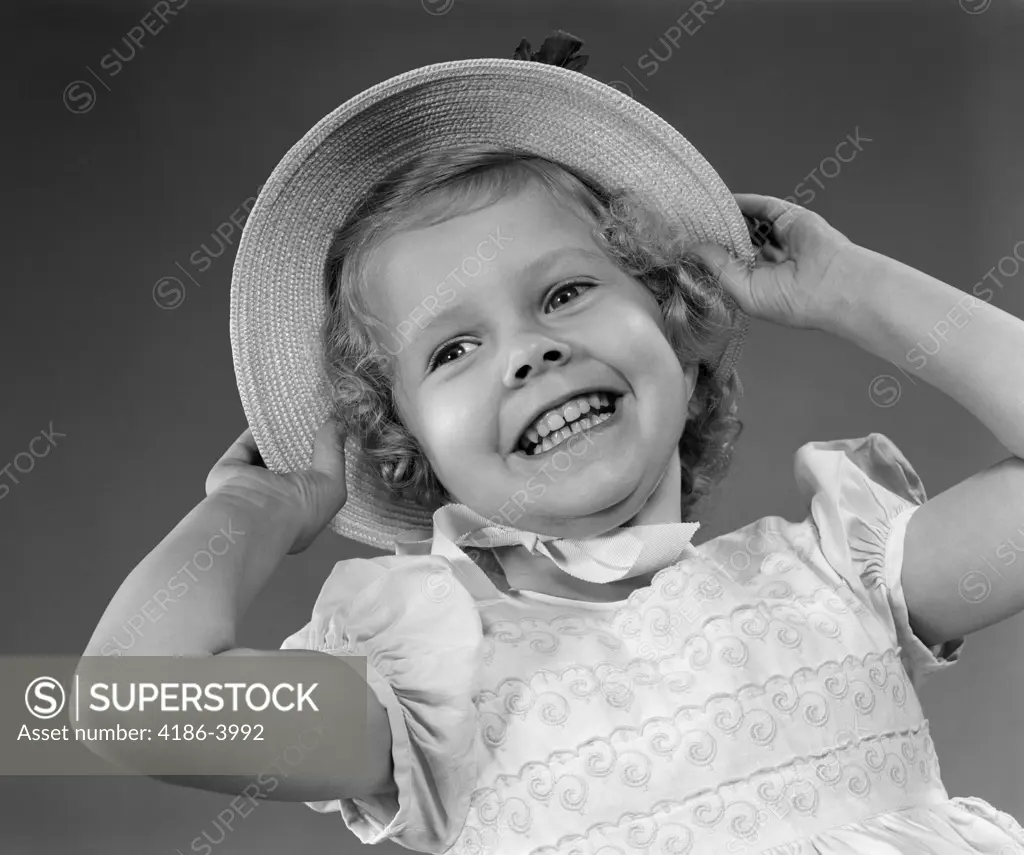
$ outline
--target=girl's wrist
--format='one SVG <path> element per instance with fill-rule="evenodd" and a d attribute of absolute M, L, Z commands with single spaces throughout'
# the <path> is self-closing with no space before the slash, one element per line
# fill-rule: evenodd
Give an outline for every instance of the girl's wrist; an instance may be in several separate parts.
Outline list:
<path fill-rule="evenodd" d="M 230 544 L 221 547 L 227 554 L 218 559 L 224 572 L 234 577 L 231 583 L 235 590 L 235 608 L 231 616 L 236 624 L 240 621 L 251 603 L 267 583 L 281 562 L 289 553 L 298 533 L 298 523 L 289 505 L 282 500 L 268 496 L 217 490 L 200 505 L 213 521 L 227 521 L 216 529 Z"/>
<path fill-rule="evenodd" d="M 288 553 L 298 534 L 301 526 L 294 507 L 282 497 L 276 497 L 266 493 L 226 485 L 211 493 L 204 502 L 233 519 L 237 519 L 256 535 L 262 546 L 275 554 L 279 553 L 282 557 Z"/>
<path fill-rule="evenodd" d="M 886 277 L 883 264 L 891 259 L 856 244 L 851 243 L 839 252 L 831 264 L 822 283 L 822 296 L 813 321 L 813 327 L 822 331 L 845 338 L 857 329 L 870 314 L 870 307 L 874 304 Z"/>

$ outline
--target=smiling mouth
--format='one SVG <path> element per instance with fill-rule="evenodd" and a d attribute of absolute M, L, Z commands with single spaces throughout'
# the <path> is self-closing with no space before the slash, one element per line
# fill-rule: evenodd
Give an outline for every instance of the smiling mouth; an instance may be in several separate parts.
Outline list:
<path fill-rule="evenodd" d="M 570 422 L 536 441 L 531 440 L 525 432 L 517 445 L 516 453 L 528 457 L 532 457 L 544 454 L 560 446 L 576 435 L 585 433 L 602 424 L 615 416 L 622 398 L 620 394 L 602 393 L 602 399 L 608 402 L 590 407 L 589 412 Z"/>

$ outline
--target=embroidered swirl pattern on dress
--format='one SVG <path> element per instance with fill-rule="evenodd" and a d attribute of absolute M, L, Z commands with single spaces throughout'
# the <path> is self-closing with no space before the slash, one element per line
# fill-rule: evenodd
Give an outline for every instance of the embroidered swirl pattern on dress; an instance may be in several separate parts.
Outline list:
<path fill-rule="evenodd" d="M 826 588 L 821 588 L 812 596 L 793 599 L 804 606 L 802 611 L 795 606 L 738 605 L 727 615 L 708 618 L 701 633 L 692 634 L 673 645 L 673 634 L 664 631 L 664 623 L 673 624 L 672 617 L 651 606 L 647 613 L 655 618 L 647 622 L 641 614 L 637 626 L 655 627 L 647 635 L 659 634 L 656 643 L 642 642 L 624 664 L 606 660 L 595 666 L 574 664 L 557 671 L 543 667 L 536 668 L 529 678 L 506 678 L 493 690 L 482 690 L 478 699 L 484 736 L 492 745 L 500 744 L 505 726 L 504 713 L 525 719 L 534 709 L 542 722 L 556 727 L 567 723 L 572 701 L 598 698 L 611 707 L 630 711 L 637 697 L 636 687 L 661 685 L 672 694 L 690 693 L 700 678 L 699 672 L 720 663 L 734 667 L 739 677 L 750 659 L 748 644 L 735 634 L 709 638 L 719 621 L 756 642 L 775 642 L 789 649 L 799 647 L 804 637 L 799 627 L 806 623 L 830 640 L 840 640 L 839 623 L 812 610 L 810 604 L 819 602 L 840 615 L 847 607 Z M 560 645 L 555 635 L 534 628 L 529 635 L 532 650 L 550 656 Z M 614 621 L 621 634 L 634 641 L 641 634 L 635 626 Z M 579 637 L 596 630 L 580 620 L 572 624 L 573 633 Z M 498 622 L 506 639 L 511 637 L 505 622 Z M 775 620 L 783 625 L 772 634 L 768 634 Z M 657 649 L 674 651 L 658 656 Z M 534 627 L 540 622 L 530 618 L 529 623 Z M 520 642 L 529 636 L 519 635 Z"/>
<path fill-rule="evenodd" d="M 908 781 L 930 790 L 941 786 L 925 720 L 895 645 L 859 656 L 841 654 L 883 629 L 852 590 L 843 584 L 832 587 L 806 563 L 813 557 L 776 551 L 762 555 L 754 573 L 744 581 L 715 561 L 687 561 L 656 573 L 649 588 L 637 590 L 607 618 L 561 612 L 556 604 L 532 612 L 531 617 L 493 621 L 485 630 L 489 664 L 529 651 L 527 674 L 504 679 L 478 696 L 478 731 L 484 757 L 480 780 L 490 784 L 473 790 L 469 815 L 455 851 L 471 853 L 533 852 L 545 855 L 646 851 L 675 853 L 706 850 L 709 831 L 725 828 L 720 844 L 762 836 L 764 810 L 786 794 L 786 810 L 812 817 L 839 792 L 870 802 L 872 793 L 886 792 L 879 806 L 907 796 Z M 802 660 L 819 663 L 754 682 L 750 676 L 789 660 L 798 652 Z M 501 768 L 506 750 L 509 758 L 542 755 L 512 769 Z M 520 727 L 533 719 L 551 735 Z M 639 725 L 634 720 L 636 707 L 651 713 Z M 574 822 L 583 834 L 564 835 Z M 769 765 L 750 777 L 750 765 Z M 558 846 L 533 847 L 557 839 Z"/>
<path fill-rule="evenodd" d="M 730 624 L 749 638 L 763 639 L 771 630 L 774 621 L 784 625 L 775 629 L 777 640 L 788 647 L 798 647 L 802 638 L 801 627 L 807 627 L 828 638 L 838 638 L 841 631 L 839 623 L 831 617 L 864 611 L 864 606 L 845 589 L 818 584 L 807 594 L 797 595 L 790 583 L 774 579 L 759 587 L 736 585 L 748 600 L 723 613 L 706 617 L 697 629 L 683 639 L 684 624 L 697 624 L 706 605 L 722 599 L 727 590 L 720 572 L 687 573 L 676 565 L 656 573 L 650 588 L 634 591 L 625 603 L 606 620 L 563 613 L 549 621 L 533 617 L 493 622 L 488 628 L 485 661 L 489 663 L 495 654 L 492 645 L 507 644 L 517 648 L 525 642 L 537 653 L 556 654 L 562 645 L 562 637 L 581 639 L 593 635 L 609 650 L 621 649 L 622 639 L 645 638 L 644 649 L 652 653 L 657 649 L 679 649 L 691 643 L 696 647 L 691 664 L 695 669 L 709 664 L 707 634 L 721 630 L 715 623 Z M 764 561 L 786 561 L 788 570 L 799 566 L 773 552 Z M 688 608 L 675 608 L 685 596 Z M 733 658 L 743 655 L 737 650 Z"/>
<path fill-rule="evenodd" d="M 709 766 L 716 760 L 720 743 L 728 749 L 726 767 L 740 765 L 770 748 L 781 731 L 805 723 L 819 729 L 831 721 L 834 729 L 815 740 L 821 748 L 854 743 L 876 732 L 905 728 L 919 724 L 922 719 L 919 703 L 908 703 L 907 680 L 894 650 L 881 655 L 870 653 L 861 661 L 850 655 L 842 663 L 828 662 L 815 669 L 801 668 L 789 678 L 777 677 L 760 686 L 746 685 L 733 695 L 717 693 L 702 704 L 677 707 L 673 716 L 649 717 L 640 726 L 628 725 L 613 728 L 607 736 L 594 736 L 572 750 L 561 748 L 551 752 L 546 761 L 527 762 L 516 775 L 498 774 L 493 788 L 481 788 L 477 792 L 493 792 L 500 802 L 506 793 L 530 781 L 527 790 L 545 800 L 551 797 L 553 784 L 567 782 L 581 792 L 587 787 L 575 772 L 581 766 L 590 775 L 607 776 L 619 771 L 619 781 L 628 786 L 645 786 L 652 772 L 645 759 L 638 764 L 636 757 L 659 758 L 672 762 L 683 760 L 694 766 Z M 507 718 L 492 714 L 502 725 L 482 721 L 481 737 L 492 749 L 501 746 L 507 734 Z M 876 693 L 888 693 L 899 713 L 879 703 Z M 886 711 L 879 721 L 871 720 L 877 707 Z"/>
<path fill-rule="evenodd" d="M 727 847 L 736 841 L 757 842 L 759 849 L 792 838 L 792 826 L 783 820 L 789 817 L 808 833 L 872 815 L 880 805 L 892 810 L 930 798 L 946 798 L 926 720 L 914 729 L 885 733 L 856 743 L 805 756 L 707 788 L 681 785 L 692 791 L 675 799 L 643 800 L 648 809 L 624 808 L 621 791 L 612 788 L 615 800 L 601 799 L 586 810 L 591 792 L 599 797 L 603 791 L 580 779 L 560 788 L 549 778 L 538 777 L 522 780 L 520 795 L 501 800 L 492 788 L 473 793 L 469 818 L 452 852 L 479 855 L 514 852 L 535 855 L 575 855 L 579 853 L 692 852 L 698 840 L 702 851 L 747 851 Z M 529 846 L 530 838 L 543 839 L 548 828 L 570 826 L 564 814 L 554 817 L 548 812 L 557 808 L 575 813 L 580 833 L 559 836 L 557 845 Z M 608 775 L 607 767 L 595 761 L 586 768 L 590 776 Z"/>
<path fill-rule="evenodd" d="M 524 721 L 536 709 L 538 721 L 559 728 L 567 723 L 572 711 L 572 701 L 600 698 L 610 707 L 629 711 L 636 699 L 635 687 L 660 687 L 674 694 L 684 694 L 693 690 L 697 677 L 685 669 L 685 664 L 673 655 L 656 660 L 633 659 L 624 670 L 606 662 L 596 666 L 574 665 L 557 672 L 546 669 L 539 669 L 528 682 L 518 678 L 506 678 L 493 690 L 482 690 L 478 700 L 481 734 L 489 746 L 496 748 L 503 744 L 510 716 Z M 821 681 L 827 695 L 842 700 L 852 688 L 852 707 L 859 713 L 870 714 L 876 704 L 873 688 L 884 688 L 892 681 L 891 697 L 895 705 L 902 710 L 908 696 L 908 681 L 895 647 L 882 654 L 869 653 L 862 664 L 850 655 L 841 664 L 827 662 L 815 669 L 801 668 L 789 678 L 775 677 L 760 688 L 750 685 L 741 688 L 734 694 L 738 701 L 749 701 L 774 689 L 772 704 L 777 711 L 792 714 L 801 706 L 805 707 L 808 724 L 814 724 L 817 717 L 823 723 L 827 714 L 826 707 L 802 701 L 812 697 L 826 702 L 823 696 L 797 687 L 797 683 Z M 868 680 L 852 679 L 841 670 L 864 667 Z M 683 716 L 701 707 L 680 707 Z M 730 694 L 719 693 L 716 697 L 721 705 Z"/>

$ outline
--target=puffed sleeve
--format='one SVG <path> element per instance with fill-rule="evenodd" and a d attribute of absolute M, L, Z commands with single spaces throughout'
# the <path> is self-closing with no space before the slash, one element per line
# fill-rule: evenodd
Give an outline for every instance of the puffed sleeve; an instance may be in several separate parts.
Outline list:
<path fill-rule="evenodd" d="M 339 561 L 314 604 L 311 622 L 283 642 L 283 649 L 310 649 L 337 655 L 366 655 L 368 685 L 387 711 L 392 733 L 392 752 L 397 793 L 305 803 L 318 812 L 340 811 L 346 825 L 364 844 L 390 840 L 415 851 L 441 853 L 452 847 L 463 828 L 476 778 L 477 700 L 483 644 L 480 615 L 469 592 L 458 582 L 447 559 L 437 555 L 399 556 Z"/>
<path fill-rule="evenodd" d="M 957 662 L 964 644 L 963 636 L 928 648 L 911 629 L 901 576 L 905 533 L 910 517 L 928 499 L 919 477 L 894 443 L 882 434 L 873 433 L 863 438 L 807 443 L 798 450 L 795 461 L 796 480 L 804 498 L 810 500 L 810 509 L 826 559 L 859 599 L 888 627 L 915 689 L 931 674 Z"/>

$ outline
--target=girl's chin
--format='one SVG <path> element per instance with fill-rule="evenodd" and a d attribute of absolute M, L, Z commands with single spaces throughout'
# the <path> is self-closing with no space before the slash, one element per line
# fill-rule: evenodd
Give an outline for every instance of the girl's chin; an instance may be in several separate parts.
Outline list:
<path fill-rule="evenodd" d="M 527 480 L 523 485 L 510 484 L 509 499 L 499 510 L 500 515 L 509 514 L 531 519 L 540 524 L 553 523 L 557 520 L 572 521 L 590 517 L 595 524 L 621 515 L 624 521 L 629 518 L 627 506 L 635 495 L 640 483 L 617 478 L 613 480 L 586 477 L 589 473 L 581 472 L 577 477 L 560 480 L 557 473 L 549 470 L 546 474 L 540 474 Z M 608 527 L 619 523 L 611 521 Z M 533 527 L 528 530 L 542 531 Z M 596 530 L 605 530 L 598 525 Z"/>
<path fill-rule="evenodd" d="M 510 514 L 505 524 L 521 530 L 549 536 L 581 539 L 597 536 L 620 526 L 637 514 L 635 510 L 630 510 L 624 505 L 620 504 L 607 508 L 579 507 L 553 507 L 539 508 L 524 504 L 525 513 L 519 516 L 519 509 L 514 507 L 515 514 Z"/>

